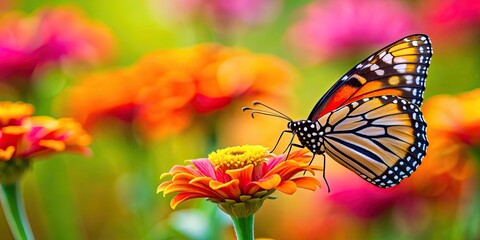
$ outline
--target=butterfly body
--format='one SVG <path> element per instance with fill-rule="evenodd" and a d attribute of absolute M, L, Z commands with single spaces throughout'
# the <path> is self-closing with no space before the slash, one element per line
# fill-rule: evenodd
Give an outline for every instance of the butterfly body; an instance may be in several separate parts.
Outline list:
<path fill-rule="evenodd" d="M 294 145 L 308 148 L 314 155 L 327 155 L 365 180 L 378 187 L 387 188 L 399 184 L 401 180 L 411 175 L 421 163 L 426 153 L 428 142 L 426 134 L 426 124 L 420 109 L 422 103 L 426 77 L 432 54 L 431 42 L 425 34 L 415 34 L 401 39 L 379 50 L 359 63 L 339 79 L 320 99 L 312 110 L 307 119 L 298 121 L 294 121 L 284 114 L 259 102 L 253 104 L 259 104 L 272 111 L 247 108 L 243 110 L 252 110 L 252 117 L 254 113 L 278 117 L 289 121 L 286 131 L 296 135 L 300 143 Z"/>

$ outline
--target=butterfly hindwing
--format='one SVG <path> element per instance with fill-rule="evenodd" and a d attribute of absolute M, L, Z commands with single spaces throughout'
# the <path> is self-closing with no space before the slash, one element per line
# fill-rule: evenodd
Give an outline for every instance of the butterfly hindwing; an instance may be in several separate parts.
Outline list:
<path fill-rule="evenodd" d="M 423 100 L 423 93 L 425 89 L 425 81 L 432 54 L 431 43 L 427 35 L 420 34 L 408 36 L 393 43 L 373 54 L 358 64 L 338 80 L 318 102 L 308 117 L 309 120 L 316 120 L 328 113 L 338 108 L 346 105 L 354 101 L 365 98 L 386 95 L 394 95 L 399 96 L 421 107 Z"/>
<path fill-rule="evenodd" d="M 417 105 L 397 96 L 388 95 L 379 97 L 367 98 L 352 102 L 334 111 L 323 116 L 318 120 L 325 130 L 324 137 L 325 151 L 329 156 L 367 181 L 379 187 L 387 188 L 396 185 L 403 179 L 411 175 L 421 163 L 426 151 L 428 144 L 426 136 L 426 124 L 422 114 Z"/>

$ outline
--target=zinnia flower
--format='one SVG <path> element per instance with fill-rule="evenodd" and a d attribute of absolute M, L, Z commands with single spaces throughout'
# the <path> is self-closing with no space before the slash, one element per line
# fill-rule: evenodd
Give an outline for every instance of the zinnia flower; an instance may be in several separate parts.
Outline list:
<path fill-rule="evenodd" d="M 83 154 L 89 153 L 88 145 L 91 141 L 90 136 L 84 131 L 79 123 L 71 119 L 65 118 L 56 119 L 45 116 L 32 116 L 34 106 L 20 102 L 0 102 L 0 198 L 6 218 L 15 239 L 34 239 L 26 214 L 19 185 L 21 177 L 26 170 L 30 167 L 32 158 L 65 151 L 74 151 Z"/>
<path fill-rule="evenodd" d="M 413 24 L 413 20 L 409 10 L 398 1 L 388 0 L 384 1 L 370 0 L 328 0 L 326 1 L 320 1 L 307 5 L 302 11 L 301 19 L 294 23 L 289 30 L 288 36 L 294 50 L 305 60 L 315 63 L 326 59 L 335 58 L 357 52 L 358 50 L 366 47 L 379 46 L 387 44 L 394 40 L 411 33 Z"/>
<path fill-rule="evenodd" d="M 57 119 L 45 116 L 31 116 L 33 113 L 33 107 L 29 104 L 18 102 L 14 103 L 10 102 L 0 102 L 0 182 L 4 183 L 14 181 L 22 171 L 18 172 L 11 172 L 11 167 L 16 168 L 20 165 L 27 167 L 29 159 L 39 156 L 43 156 L 57 152 L 72 151 L 84 154 L 88 154 L 89 150 L 88 146 L 91 141 L 90 136 L 84 131 L 79 123 L 69 118 L 63 118 Z"/>
<path fill-rule="evenodd" d="M 113 40 L 112 33 L 103 25 L 97 22 L 87 19 L 81 11 L 74 7 L 59 7 L 55 8 L 43 8 L 30 16 L 24 16 L 24 14 L 16 12 L 12 12 L 5 14 L 0 17 L 0 58 L 2 62 L 0 69 L 0 80 L 7 81 L 22 80 L 20 85 L 31 79 L 43 67 L 50 63 L 57 64 L 65 61 L 84 64 L 96 64 L 110 58 L 113 52 Z"/>
<path fill-rule="evenodd" d="M 198 198 L 205 198 L 217 204 L 223 211 L 232 216 L 239 217 L 244 217 L 254 214 L 271 194 L 277 190 L 289 194 L 295 193 L 298 187 L 313 190 L 321 185 L 316 178 L 308 176 L 295 177 L 296 173 L 311 172 L 322 170 L 322 167 L 309 165 L 311 158 L 309 151 L 304 149 L 292 152 L 286 161 L 284 155 L 275 156 L 261 146 L 244 145 L 240 147 L 232 147 L 218 150 L 207 157 L 190 161 L 194 165 L 182 166 L 174 166 L 169 173 L 165 173 L 161 177 L 171 176 L 173 180 L 165 181 L 156 190 L 165 194 L 177 193 L 171 201 L 171 207 L 175 208 L 181 203 L 189 199 Z"/>

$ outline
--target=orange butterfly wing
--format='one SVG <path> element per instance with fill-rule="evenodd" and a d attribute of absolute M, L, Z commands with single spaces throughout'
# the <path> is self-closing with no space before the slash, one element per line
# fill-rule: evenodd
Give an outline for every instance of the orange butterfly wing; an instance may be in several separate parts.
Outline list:
<path fill-rule="evenodd" d="M 419 34 L 408 36 L 389 45 L 373 54 L 358 64 L 337 81 L 318 102 L 308 117 L 309 120 L 317 120 L 322 116 L 334 110 L 360 99 L 385 95 L 393 95 L 401 97 L 419 106 L 423 103 L 423 93 L 425 89 L 425 81 L 432 54 L 431 43 L 427 35 Z"/>

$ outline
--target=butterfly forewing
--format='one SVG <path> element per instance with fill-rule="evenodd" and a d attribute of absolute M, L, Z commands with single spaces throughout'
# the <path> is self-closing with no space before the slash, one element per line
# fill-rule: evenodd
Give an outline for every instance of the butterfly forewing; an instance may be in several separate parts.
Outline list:
<path fill-rule="evenodd" d="M 349 103 L 345 106 L 323 116 L 318 120 L 325 129 L 324 141 L 326 153 L 335 160 L 349 169 L 367 181 L 377 186 L 386 188 L 396 185 L 403 179 L 409 176 L 417 169 L 426 153 L 428 144 L 426 136 L 426 124 L 418 106 L 400 97 L 388 95 L 379 97 L 367 98 Z"/>
<path fill-rule="evenodd" d="M 399 40 L 376 52 L 358 64 L 343 76 L 336 83 L 318 102 L 308 117 L 309 120 L 316 120 L 328 113 L 338 108 L 360 99 L 385 95 L 394 95 L 399 96 L 421 107 L 423 100 L 423 93 L 425 89 L 425 81 L 432 54 L 431 44 L 429 39 L 426 35 L 418 34 L 409 36 Z"/>

